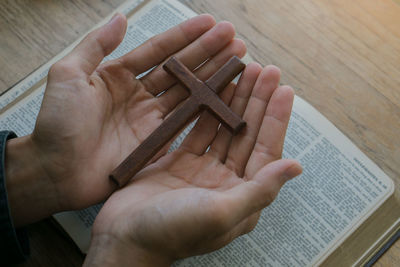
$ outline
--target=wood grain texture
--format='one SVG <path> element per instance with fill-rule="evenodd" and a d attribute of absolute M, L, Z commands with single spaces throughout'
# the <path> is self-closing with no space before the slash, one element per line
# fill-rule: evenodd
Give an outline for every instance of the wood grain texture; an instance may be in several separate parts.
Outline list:
<path fill-rule="evenodd" d="M 63 0 L 59 1 L 43 0 L 7 0 L 0 2 L 0 88 L 1 92 L 13 85 L 44 63 L 60 52 L 70 44 L 81 36 L 121 4 L 125 0 L 106 0 L 102 1 L 88 0 L 83 1 L 75 0 L 71 1 Z"/>
<path fill-rule="evenodd" d="M 400 6 L 391 0 L 356 0 L 352 1 L 338 0 L 230 0 L 228 8 L 227 1 L 203 0 L 182 0 L 198 13 L 209 12 L 219 20 L 228 20 L 233 22 L 240 37 L 245 40 L 249 53 L 263 65 L 274 64 L 282 69 L 282 83 L 289 84 L 295 88 L 296 93 L 307 100 L 329 119 L 396 182 L 396 198 L 400 196 L 400 147 L 398 139 L 400 132 Z M 0 91 L 4 91 L 26 75 L 59 52 L 114 9 L 123 0 L 85 1 L 51 1 L 0 1 Z M 50 262 L 57 266 L 74 265 L 62 260 L 63 254 L 52 246 L 45 246 L 36 250 L 43 243 L 39 234 L 33 236 L 32 242 L 34 247 L 32 258 L 22 266 L 46 266 L 45 262 Z M 400 260 L 400 240 L 378 261 L 377 266 L 396 266 Z M 33 229 L 39 233 L 44 229 L 43 235 L 57 235 L 57 231 L 53 229 L 47 232 L 42 225 L 32 225 Z M 83 257 L 70 251 L 70 257 Z"/>

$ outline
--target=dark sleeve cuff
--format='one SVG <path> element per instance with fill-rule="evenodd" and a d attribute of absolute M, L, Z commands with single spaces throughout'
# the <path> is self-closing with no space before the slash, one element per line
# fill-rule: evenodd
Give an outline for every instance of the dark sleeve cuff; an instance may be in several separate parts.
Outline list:
<path fill-rule="evenodd" d="M 15 229 L 12 220 L 8 203 L 5 175 L 5 149 L 7 140 L 16 137 L 15 133 L 8 131 L 0 131 L 0 205 L 0 262 L 8 264 L 23 262 L 29 256 L 29 242 L 27 233 L 25 229 Z"/>

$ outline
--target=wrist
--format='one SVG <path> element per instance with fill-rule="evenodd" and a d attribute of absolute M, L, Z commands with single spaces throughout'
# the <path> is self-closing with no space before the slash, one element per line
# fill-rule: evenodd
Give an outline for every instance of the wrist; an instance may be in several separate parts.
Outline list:
<path fill-rule="evenodd" d="M 99 235 L 94 235 L 91 241 L 90 247 L 83 266 L 85 267 L 94 266 L 139 266 L 143 267 L 158 266 L 170 266 L 173 261 L 167 257 L 162 256 L 154 252 L 150 252 L 132 244 L 128 241 L 123 241 L 107 234 L 103 234 Z"/>
<path fill-rule="evenodd" d="M 41 164 L 37 149 L 29 136 L 9 140 L 6 145 L 5 168 L 6 185 L 10 209 L 14 224 L 17 227 L 25 225 L 41 219 L 59 211 L 58 195 L 54 185 Z"/>

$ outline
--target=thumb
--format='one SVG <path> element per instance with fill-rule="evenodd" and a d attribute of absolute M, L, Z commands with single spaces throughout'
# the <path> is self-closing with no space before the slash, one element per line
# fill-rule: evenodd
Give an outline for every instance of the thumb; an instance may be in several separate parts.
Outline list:
<path fill-rule="evenodd" d="M 53 69 L 58 69 L 57 66 L 65 66 L 65 68 L 60 68 L 62 72 L 68 67 L 68 73 L 75 74 L 80 74 L 91 75 L 104 58 L 106 56 L 110 54 L 122 41 L 125 34 L 127 25 L 126 18 L 123 14 L 117 13 L 111 19 L 108 23 L 91 32 L 72 50 L 73 51 L 55 64 Z"/>
<path fill-rule="evenodd" d="M 228 194 L 227 198 L 231 198 L 235 213 L 237 217 L 235 221 L 239 222 L 258 211 L 264 208 L 273 202 L 279 191 L 285 182 L 302 173 L 302 167 L 296 160 L 282 159 L 270 163 L 259 170 L 251 180 L 242 183 L 225 192 Z"/>

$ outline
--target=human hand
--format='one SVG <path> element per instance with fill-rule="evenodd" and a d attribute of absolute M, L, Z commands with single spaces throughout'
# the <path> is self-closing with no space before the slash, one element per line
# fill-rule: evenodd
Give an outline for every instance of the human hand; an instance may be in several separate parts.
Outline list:
<path fill-rule="evenodd" d="M 231 99 L 234 89 L 232 85 L 227 89 L 222 97 L 226 103 L 231 103 L 231 108 L 247 122 L 246 128 L 237 136 L 233 137 L 222 127 L 218 129 L 218 123 L 208 112 L 202 115 L 194 128 L 186 138 L 180 148 L 174 152 L 164 156 L 138 173 L 128 186 L 114 193 L 106 202 L 95 220 L 91 245 L 85 265 L 128 265 L 159 266 L 171 264 L 173 260 L 212 251 L 226 245 L 239 235 L 249 232 L 255 227 L 262 209 L 271 203 L 284 183 L 301 173 L 301 166 L 295 160 L 280 160 L 293 100 L 293 90 L 287 86 L 279 86 L 280 71 L 272 65 L 263 69 L 257 64 L 250 64 L 246 68 Z"/>
<path fill-rule="evenodd" d="M 115 185 L 107 177 L 113 169 L 152 132 L 187 94 L 181 86 L 175 84 L 175 80 L 164 72 L 159 65 L 173 54 L 192 70 L 206 60 L 210 60 L 195 72 L 200 79 L 206 79 L 233 55 L 241 56 L 245 55 L 245 47 L 242 41 L 234 39 L 234 28 L 230 23 L 222 22 L 215 25 L 214 19 L 208 15 L 197 16 L 168 31 L 157 36 L 120 58 L 100 64 L 104 57 L 112 52 L 122 40 L 126 29 L 126 18 L 119 13 L 107 24 L 91 33 L 69 54 L 51 67 L 42 106 L 33 133 L 26 137 L 10 140 L 7 146 L 7 172 L 10 204 L 14 220 L 17 225 L 25 224 L 62 210 L 80 209 L 104 200 L 115 189 Z M 135 76 L 155 67 L 150 73 L 139 79 Z M 21 184 L 30 191 L 21 198 Z M 168 90 L 158 98 L 157 95 L 164 90 Z M 30 175 L 26 174 L 29 165 Z"/>

